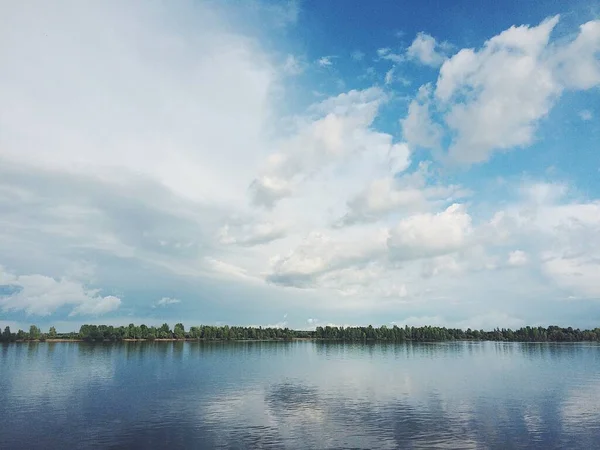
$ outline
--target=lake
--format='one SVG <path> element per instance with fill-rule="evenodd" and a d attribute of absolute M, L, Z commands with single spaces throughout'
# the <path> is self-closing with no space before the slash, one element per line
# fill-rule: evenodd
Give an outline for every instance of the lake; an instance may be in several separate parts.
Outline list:
<path fill-rule="evenodd" d="M 135 448 L 265 448 L 288 449 L 323 448 L 551 448 L 588 449 L 600 447 L 600 347 L 596 344 L 541 344 L 478 342 L 419 344 L 348 344 L 328 342 L 299 341 L 295 342 L 174 342 L 102 344 L 70 343 L 35 343 L 0 345 L 0 449 Z"/>

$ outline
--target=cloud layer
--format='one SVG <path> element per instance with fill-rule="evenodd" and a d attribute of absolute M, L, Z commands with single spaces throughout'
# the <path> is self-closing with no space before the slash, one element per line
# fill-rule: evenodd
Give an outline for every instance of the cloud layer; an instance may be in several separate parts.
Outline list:
<path fill-rule="evenodd" d="M 12 4 L 0 9 L 0 49 L 6 68 L 0 76 L 0 283 L 0 310 L 15 324 L 35 315 L 72 322 L 107 315 L 106 320 L 127 320 L 123 315 L 160 320 L 165 317 L 237 323 L 274 323 L 289 311 L 288 326 L 305 327 L 309 317 L 322 317 L 320 323 L 409 322 L 496 325 L 569 321 L 585 327 L 600 298 L 600 191 L 590 182 L 580 190 L 577 177 L 594 161 L 594 149 L 583 149 L 576 139 L 598 132 L 594 102 L 580 101 L 569 114 L 570 94 L 597 100 L 600 83 L 600 20 L 591 20 L 558 35 L 560 16 L 551 16 L 536 25 L 514 25 L 465 49 L 421 31 L 401 49 L 396 42 L 368 53 L 366 49 L 303 54 L 290 44 L 302 18 L 294 4 L 277 7 L 216 6 L 210 2 L 173 8 L 169 5 L 105 2 L 91 6 L 67 1 L 52 5 Z M 545 145 L 563 154 L 575 152 L 570 166 L 547 171 L 537 159 L 548 154 Z M 562 130 L 574 148 L 561 148 L 543 126 Z M 518 165 L 506 158 L 517 153 L 530 155 Z M 586 162 L 577 163 L 577 155 L 588 155 Z M 535 145 L 541 153 L 525 153 Z"/>

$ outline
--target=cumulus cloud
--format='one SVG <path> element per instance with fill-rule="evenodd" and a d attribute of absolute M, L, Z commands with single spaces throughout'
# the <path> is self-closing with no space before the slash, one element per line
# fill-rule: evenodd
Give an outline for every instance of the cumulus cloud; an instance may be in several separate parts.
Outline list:
<path fill-rule="evenodd" d="M 507 261 L 510 266 L 521 266 L 527 264 L 528 260 L 528 258 L 527 254 L 523 251 L 519 250 L 517 250 L 510 252 L 510 253 Z"/>
<path fill-rule="evenodd" d="M 597 21 L 585 23 L 575 35 L 551 40 L 557 17 L 536 26 L 515 26 L 471 49 L 464 49 L 449 57 L 451 49 L 422 32 L 405 53 L 382 47 L 375 58 L 393 65 L 383 81 L 372 67 L 362 79 L 382 85 L 344 90 L 336 70 L 317 71 L 345 93 L 319 96 L 321 101 L 304 108 L 304 94 L 327 87 L 291 82 L 307 65 L 286 43 L 289 35 L 280 29 L 295 22 L 298 8 L 258 4 L 215 7 L 211 2 L 176 11 L 166 4 L 122 4 L 110 1 L 94 5 L 40 3 L 34 8 L 14 3 L 0 17 L 0 40 L 16 44 L 0 48 L 0 56 L 6 64 L 0 80 L 0 251 L 11 272 L 3 272 L 0 306 L 5 314 L 53 314 L 78 317 L 116 311 L 122 300 L 104 293 L 121 292 L 132 312 L 149 305 L 125 294 L 145 279 L 158 299 L 163 291 L 183 299 L 190 291 L 207 293 L 206 297 L 248 305 L 258 314 L 274 308 L 306 308 L 299 317 L 324 317 L 322 310 L 355 311 L 356 317 L 338 317 L 346 323 L 380 319 L 401 305 L 407 317 L 461 317 L 482 317 L 496 309 L 498 321 L 510 322 L 542 310 L 539 299 L 594 298 L 600 251 L 597 199 L 582 197 L 575 187 L 557 182 L 507 183 L 490 188 L 475 174 L 452 173 L 444 158 L 469 164 L 535 141 L 537 124 L 549 114 L 562 92 L 597 86 Z M 397 140 L 393 124 L 400 98 L 391 89 L 400 81 L 398 64 L 409 59 L 441 69 L 436 81 L 421 86 L 400 123 L 403 135 Z M 206 311 L 220 312 L 213 300 L 199 299 Z M 313 65 L 332 68 L 333 58 L 326 56 Z M 78 263 L 98 269 L 92 273 L 72 270 Z M 431 163 L 421 149 L 434 149 Z M 103 23 L 111 23 L 110 37 L 105 34 Z M 237 308 L 235 314 L 223 320 L 238 321 Z M 491 201 L 508 194 L 501 204 Z"/>
<path fill-rule="evenodd" d="M 575 39 L 566 45 L 560 46 L 556 49 L 555 53 L 550 56 L 550 61 L 554 66 L 558 77 L 565 87 L 573 89 L 584 90 L 597 86 L 600 82 L 600 58 L 597 57 L 600 52 L 600 20 L 593 20 L 581 25 L 579 33 Z"/>
<path fill-rule="evenodd" d="M 563 183 L 533 182 L 524 184 L 520 188 L 521 194 L 524 198 L 527 201 L 537 205 L 550 204 L 554 203 L 564 198 L 568 191 L 568 186 Z"/>
<path fill-rule="evenodd" d="M 435 150 L 440 148 L 441 142 L 443 135 L 443 127 L 432 119 L 431 100 L 432 87 L 429 85 L 425 85 L 420 88 L 416 97 L 409 105 L 407 116 L 400 121 L 404 138 L 411 146 L 417 147 L 421 147 Z"/>
<path fill-rule="evenodd" d="M 409 211 L 424 208 L 426 200 L 422 191 L 418 188 L 406 188 L 408 189 L 396 188 L 400 183 L 392 177 L 375 180 L 362 192 L 348 202 L 348 207 L 349 211 L 342 219 L 342 224 L 352 224 L 361 221 L 375 221 L 384 215 L 391 212 L 404 209 Z"/>
<path fill-rule="evenodd" d="M 57 279 L 39 274 L 21 275 L 15 275 L 5 271 L 0 266 L 0 306 L 4 312 L 17 311 L 23 311 L 27 314 L 43 316 L 52 314 L 60 308 L 66 306 L 74 307 L 69 315 L 100 315 L 119 309 L 122 300 L 114 296 L 100 296 L 100 290 L 88 288 L 76 280 L 62 279 Z"/>
<path fill-rule="evenodd" d="M 9 265 L 25 272 L 30 264 L 60 280 L 72 258 L 127 258 L 131 267 L 141 262 L 179 272 L 209 269 L 197 256 L 215 249 L 213 237 L 231 210 L 246 205 L 244 193 L 255 174 L 264 143 L 262 132 L 272 109 L 271 93 L 277 83 L 275 66 L 256 42 L 232 30 L 233 19 L 223 20 L 228 8 L 214 9 L 203 3 L 193 13 L 201 13 L 193 25 L 183 15 L 155 4 L 120 5 L 110 1 L 92 6 L 59 3 L 50 7 L 41 1 L 35 9 L 15 4 L 2 13 L 0 39 L 18 44 L 0 49 L 0 55 L 11 67 L 2 78 L 0 121 L 5 132 L 0 138 L 0 229 L 0 249 Z M 109 39 L 99 22 L 113 24 Z M 69 8 L 69 19 L 62 12 Z"/>
<path fill-rule="evenodd" d="M 70 316 L 81 315 L 101 315 L 115 310 L 119 308 L 121 301 L 118 297 L 112 296 L 107 296 L 102 298 L 98 301 L 86 302 L 81 304 L 73 309 L 73 311 L 69 314 Z"/>
<path fill-rule="evenodd" d="M 567 189 L 566 185 L 559 183 L 530 182 L 520 189 L 522 196 L 521 202 L 503 211 L 501 215 L 497 215 L 497 222 L 513 239 L 527 244 L 537 255 L 541 261 L 540 272 L 547 277 L 549 283 L 563 289 L 563 297 L 586 298 L 600 298 L 596 274 L 600 271 L 600 207 L 599 201 L 584 202 L 572 200 L 565 196 Z M 529 255 L 522 251 L 515 251 L 509 255 L 509 263 L 521 265 L 529 261 Z"/>
<path fill-rule="evenodd" d="M 600 287 L 598 281 L 598 274 L 600 270 L 600 258 L 597 253 L 594 255 L 577 256 L 573 255 L 557 255 L 550 252 L 541 255 L 547 257 L 542 266 L 543 272 L 555 283 L 569 292 L 570 297 L 577 298 L 582 296 L 594 299 L 600 298 Z"/>
<path fill-rule="evenodd" d="M 252 203 L 257 206 L 262 206 L 270 209 L 274 207 L 278 201 L 292 194 L 292 189 L 289 182 L 281 178 L 270 176 L 262 176 L 261 178 L 253 180 L 249 187 L 249 191 L 252 199 Z"/>
<path fill-rule="evenodd" d="M 285 256 L 278 255 L 273 258 L 271 272 L 267 278 L 269 282 L 282 285 L 300 287 L 311 287 L 318 286 L 318 278 L 330 272 L 348 267 L 365 265 L 384 250 L 386 232 L 381 232 L 359 242 L 352 239 L 353 231 L 349 231 L 345 239 L 334 239 L 324 234 L 315 232 L 308 235 L 299 246 Z"/>
<path fill-rule="evenodd" d="M 444 122 L 454 137 L 448 151 L 448 156 L 453 160 L 463 163 L 476 163 L 488 160 L 494 151 L 505 151 L 534 143 L 537 124 L 547 116 L 564 89 L 588 89 L 600 83 L 599 66 L 596 57 L 600 43 L 600 21 L 593 21 L 583 25 L 578 36 L 570 42 L 550 44 L 551 33 L 560 19 L 557 15 L 544 21 L 537 26 L 514 26 L 488 40 L 481 49 L 463 49 L 442 64 L 435 90 L 436 107 L 443 112 Z"/>
<path fill-rule="evenodd" d="M 453 202 L 469 195 L 468 191 L 456 185 L 443 186 L 439 184 L 431 183 L 430 179 L 431 175 L 428 162 L 421 162 L 415 171 L 401 176 L 390 176 L 372 181 L 367 188 L 347 202 L 348 211 L 341 220 L 340 225 L 348 225 L 360 222 L 367 222 L 376 221 L 392 213 L 407 213 L 422 212 L 444 204 Z M 391 171 L 394 175 L 400 172 L 394 166 Z"/>
<path fill-rule="evenodd" d="M 295 187 L 308 177 L 322 170 L 329 164 L 342 161 L 361 152 L 394 151 L 391 135 L 374 131 L 371 127 L 381 104 L 387 99 L 384 92 L 376 86 L 362 91 L 353 90 L 328 99 L 312 106 L 309 110 L 315 115 L 299 119 L 296 132 L 278 144 L 278 151 L 272 154 L 266 159 L 260 176 L 254 180 L 250 186 L 250 195 L 254 204 L 272 208 L 282 199 L 291 195 Z"/>
<path fill-rule="evenodd" d="M 244 36 L 234 33 L 221 15 L 206 4 L 198 5 L 198 23 L 187 22 L 179 15 L 156 4 L 124 6 L 113 2 L 91 5 L 66 3 L 51 6 L 39 1 L 31 12 L 25 5 L 13 5 L 4 12 L 0 40 L 19 44 L 0 48 L 2 60 L 9 62 L 3 77 L 0 119 L 5 131 L 2 136 L 2 158 L 89 175 L 108 167 L 130 170 L 153 177 L 179 194 L 196 200 L 209 195 L 215 200 L 239 201 L 263 144 L 261 133 L 271 109 L 270 92 L 275 83 L 275 69 L 262 50 Z M 107 39 L 102 23 L 112 22 L 111 36 Z M 232 123 L 238 124 L 234 133 L 229 129 Z M 24 20 L 32 12 L 36 20 Z"/>
<path fill-rule="evenodd" d="M 387 47 L 386 47 L 384 48 L 379 48 L 376 53 L 378 58 L 383 60 L 387 60 L 392 62 L 395 63 L 400 63 L 404 61 L 405 59 L 404 55 L 399 54 L 392 51 L 393 50 Z"/>
<path fill-rule="evenodd" d="M 395 258 L 402 259 L 415 259 L 425 257 L 436 256 L 454 252 L 469 244 L 469 237 L 473 230 L 471 218 L 463 204 L 453 204 L 441 213 L 433 214 L 417 214 L 400 221 L 391 231 L 388 244 Z"/>
<path fill-rule="evenodd" d="M 513 27 L 490 39 L 479 52 L 464 48 L 442 66 L 436 88 L 436 98 L 445 103 L 458 98 L 463 100 L 449 106 L 446 119 L 449 128 L 455 131 L 457 136 L 449 150 L 450 157 L 466 163 L 480 162 L 487 159 L 491 151 L 527 145 L 533 142 L 536 122 L 548 114 L 561 89 L 552 72 L 552 67 L 547 64 L 545 54 L 551 32 L 559 19 L 555 17 L 535 27 Z"/>
<path fill-rule="evenodd" d="M 406 52 L 408 59 L 416 60 L 422 64 L 433 67 L 437 67 L 441 65 L 446 58 L 445 50 L 449 49 L 449 45 L 445 43 L 441 44 L 436 42 L 435 38 L 428 34 L 423 32 L 419 32 Z"/>

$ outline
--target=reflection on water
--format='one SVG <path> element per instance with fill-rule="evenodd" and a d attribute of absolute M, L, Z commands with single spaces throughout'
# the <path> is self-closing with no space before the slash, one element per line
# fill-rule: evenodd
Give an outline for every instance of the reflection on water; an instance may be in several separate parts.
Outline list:
<path fill-rule="evenodd" d="M 521 344 L 517 343 L 353 344 L 314 342 L 272 342 L 208 343 L 183 342 L 133 343 L 118 344 L 50 343 L 11 344 L 0 347 L 0 448 L 111 448 L 145 448 L 166 446 L 192 448 L 595 448 L 600 440 L 600 346 L 589 344 Z"/>

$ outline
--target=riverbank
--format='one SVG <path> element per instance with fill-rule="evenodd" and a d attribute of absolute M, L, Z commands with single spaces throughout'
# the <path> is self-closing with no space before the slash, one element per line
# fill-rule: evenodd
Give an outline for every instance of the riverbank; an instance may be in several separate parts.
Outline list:
<path fill-rule="evenodd" d="M 33 340 L 29 339 L 25 340 L 21 339 L 8 342 L 6 343 L 65 343 L 80 342 L 103 343 L 130 342 L 279 342 L 302 341 L 311 341 L 324 340 L 326 339 L 308 338 L 273 339 L 214 339 L 192 338 L 185 338 L 181 339 L 171 338 L 141 339 L 134 339 L 130 338 L 114 340 L 107 339 L 101 340 L 91 340 L 62 338 L 54 338 L 50 339 L 37 339 Z"/>
<path fill-rule="evenodd" d="M 595 340 L 563 341 L 543 341 L 521 340 L 503 341 L 487 339 L 464 339 L 446 340 L 442 341 L 438 340 L 420 340 L 408 339 L 397 341 L 369 339 L 361 340 L 353 340 L 318 338 L 265 339 L 214 339 L 192 338 L 179 339 L 171 338 L 164 338 L 160 339 L 136 339 L 102 340 L 66 339 L 24 340 L 18 340 L 7 342 L 0 342 L 0 344 L 57 343 L 79 343 L 98 344 L 121 343 L 125 342 L 130 343 L 177 342 L 228 343 L 246 343 L 251 342 L 258 343 L 271 342 L 320 342 L 337 343 L 358 344 L 362 343 L 367 344 L 402 344 L 406 343 L 429 344 L 468 342 L 474 343 L 493 342 L 530 344 L 564 344 L 593 343 L 600 344 Z"/>
<path fill-rule="evenodd" d="M 8 326 L 0 336 L 0 341 L 6 342 L 23 341 L 72 342 L 84 341 L 91 342 L 106 342 L 125 341 L 129 342 L 146 341 L 171 342 L 178 341 L 275 341 L 320 340 L 348 342 L 397 342 L 490 341 L 513 342 L 600 342 L 600 328 L 584 330 L 554 326 L 544 327 L 523 327 L 516 330 L 496 328 L 490 331 L 429 326 L 415 327 L 360 326 L 352 327 L 318 326 L 313 330 L 295 330 L 287 328 L 271 328 L 236 326 L 215 326 L 209 325 L 193 326 L 187 329 L 179 322 L 173 329 L 166 323 L 159 327 L 129 324 L 129 326 L 91 325 L 83 324 L 78 332 L 61 333 L 51 326 L 47 334 L 33 324 L 28 332 L 21 330 L 13 334 Z"/>

